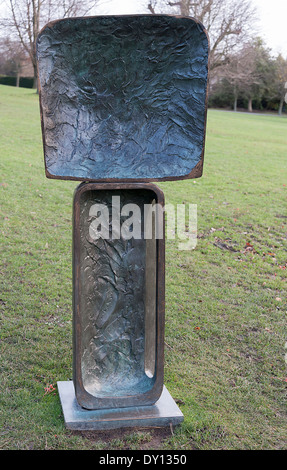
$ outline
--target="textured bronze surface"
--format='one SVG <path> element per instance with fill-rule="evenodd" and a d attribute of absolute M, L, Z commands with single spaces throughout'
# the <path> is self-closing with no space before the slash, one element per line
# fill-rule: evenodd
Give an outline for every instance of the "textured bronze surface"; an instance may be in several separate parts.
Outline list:
<path fill-rule="evenodd" d="M 164 239 L 144 239 L 144 205 L 155 203 L 164 206 L 163 193 L 153 184 L 106 184 L 84 183 L 76 189 L 74 200 L 74 246 L 73 250 L 74 316 L 74 381 L 77 400 L 82 407 L 92 409 L 125 407 L 152 404 L 160 397 L 163 385 L 164 300 Z M 111 216 L 113 197 L 118 197 L 120 202 L 119 214 L 130 203 L 137 204 L 140 210 L 140 217 L 138 221 L 141 227 L 140 239 L 125 239 L 122 235 L 118 238 L 94 239 L 91 235 L 90 227 L 98 213 L 90 208 L 97 204 L 101 204 L 108 208 Z M 112 221 L 108 218 L 107 226 L 112 229 Z M 127 217 L 122 215 L 120 220 L 123 224 Z"/>
<path fill-rule="evenodd" d="M 98 181 L 151 181 L 201 177 L 202 171 L 206 118 L 208 63 L 208 39 L 204 27 L 197 21 L 191 18 L 162 15 L 133 15 L 127 16 L 90 17 L 65 19 L 50 23 L 39 34 L 37 48 L 40 99 L 46 176 L 53 178 Z"/>

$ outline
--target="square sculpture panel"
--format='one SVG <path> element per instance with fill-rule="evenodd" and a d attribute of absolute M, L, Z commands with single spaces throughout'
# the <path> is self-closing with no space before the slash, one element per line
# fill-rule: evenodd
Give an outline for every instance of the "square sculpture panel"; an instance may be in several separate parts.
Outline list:
<path fill-rule="evenodd" d="M 37 46 L 38 75 L 46 176 L 50 178 L 96 181 L 153 181 L 183 179 L 199 177 L 202 173 L 206 120 L 208 68 L 208 37 L 202 24 L 192 18 L 163 15 L 126 15 L 122 16 L 101 16 L 64 19 L 49 23 L 39 34 Z"/>

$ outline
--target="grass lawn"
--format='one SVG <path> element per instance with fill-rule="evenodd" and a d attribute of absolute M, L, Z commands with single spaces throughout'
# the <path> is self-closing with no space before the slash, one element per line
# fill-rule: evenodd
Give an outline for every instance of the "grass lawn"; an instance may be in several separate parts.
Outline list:
<path fill-rule="evenodd" d="M 131 429 L 106 433 L 69 431 L 65 427 L 56 386 L 57 381 L 71 379 L 72 373 L 72 208 L 73 192 L 78 183 L 66 181 L 48 180 L 45 176 L 40 124 L 38 97 L 33 90 L 0 86 L 0 115 L 1 267 L 0 317 L 1 321 L 0 449 L 180 449 L 286 449 L 286 368 L 287 246 L 287 119 L 274 116 L 262 116 L 210 110 L 208 116 L 204 174 L 201 179 L 158 184 L 164 191 L 167 204 L 197 204 L 198 236 L 196 249 L 190 251 L 180 251 L 176 240 L 166 240 L 166 287 L 165 384 L 184 414 L 184 422 L 174 429 Z M 46 390 L 51 383 L 55 389 Z"/>

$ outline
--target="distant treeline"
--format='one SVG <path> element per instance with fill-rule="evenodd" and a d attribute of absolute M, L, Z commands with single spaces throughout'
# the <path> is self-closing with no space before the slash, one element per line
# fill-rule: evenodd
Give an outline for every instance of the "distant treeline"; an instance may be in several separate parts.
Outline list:
<path fill-rule="evenodd" d="M 209 95 L 209 99 L 208 104 L 209 108 L 234 109 L 234 97 L 232 93 L 226 89 L 224 93 L 219 91 L 214 92 Z M 249 111 L 267 111 L 279 113 L 280 103 L 276 99 L 271 100 L 268 96 L 264 96 L 260 99 L 258 98 L 252 100 L 252 109 L 249 109 Z M 238 98 L 237 105 L 235 110 L 240 109 L 248 110 L 249 102 L 249 98 L 243 96 Z M 283 102 L 281 113 L 287 113 L 287 104 Z"/>
<path fill-rule="evenodd" d="M 279 113 L 280 111 L 280 101 L 274 98 L 272 99 L 268 94 L 264 95 L 259 98 L 252 99 L 252 106 L 250 109 L 250 102 L 249 98 L 242 93 L 237 99 L 236 107 L 234 107 L 234 95 L 227 82 L 223 81 L 221 84 L 221 86 L 214 90 L 209 94 L 209 98 L 208 103 L 209 108 L 213 108 L 232 109 L 236 110 L 242 109 L 252 111 L 267 111 Z M 281 113 L 287 113 L 287 104 L 283 101 Z"/>
<path fill-rule="evenodd" d="M 16 86 L 17 84 L 17 77 L 15 76 L 0 76 L 0 84 L 5 85 L 12 86 Z M 33 88 L 33 77 L 20 77 L 19 82 L 19 87 L 29 88 Z"/>
<path fill-rule="evenodd" d="M 272 55 L 270 50 L 265 46 L 261 38 L 254 38 L 254 39 L 242 45 L 240 49 L 227 55 L 224 62 L 218 67 L 211 70 L 209 97 L 209 106 L 219 108 L 231 108 L 236 111 L 239 108 L 245 108 L 251 113 L 253 109 L 264 111 L 276 111 L 280 115 L 287 110 L 286 100 L 287 94 L 287 59 L 280 54 L 276 57 Z"/>

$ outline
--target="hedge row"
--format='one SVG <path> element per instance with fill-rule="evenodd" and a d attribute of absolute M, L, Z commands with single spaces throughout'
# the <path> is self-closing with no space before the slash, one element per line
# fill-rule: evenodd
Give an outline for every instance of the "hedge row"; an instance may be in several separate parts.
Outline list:
<path fill-rule="evenodd" d="M 16 77 L 14 76 L 0 76 L 0 84 L 4 85 L 15 86 L 16 86 Z M 29 77 L 20 77 L 19 85 L 20 87 L 29 88 L 33 88 L 33 82 L 34 82 L 33 78 Z"/>

